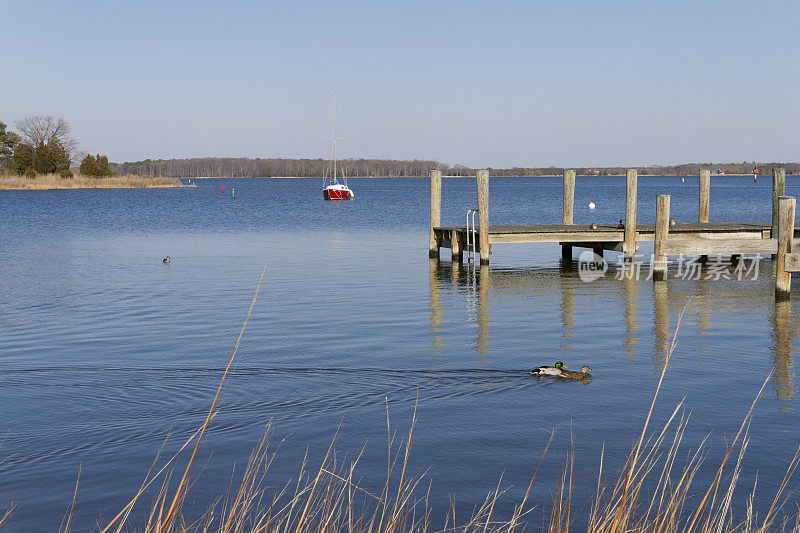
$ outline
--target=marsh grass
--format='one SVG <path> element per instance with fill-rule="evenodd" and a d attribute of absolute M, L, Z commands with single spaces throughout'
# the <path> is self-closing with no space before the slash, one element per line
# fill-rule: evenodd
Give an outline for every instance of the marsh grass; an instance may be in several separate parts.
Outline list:
<path fill-rule="evenodd" d="M 800 461 L 800 448 L 785 463 L 785 474 L 765 514 L 759 514 L 754 507 L 756 483 L 745 498 L 734 499 L 749 442 L 749 431 L 755 406 L 767 383 L 766 379 L 718 465 L 705 465 L 710 452 L 706 437 L 692 449 L 682 443 L 690 417 L 682 401 L 656 429 L 651 429 L 652 414 L 675 347 L 683 309 L 650 406 L 640 431 L 635 434 L 625 464 L 612 466 L 612 473 L 606 475 L 605 448 L 600 456 L 595 495 L 588 501 L 573 501 L 574 440 L 565 459 L 553 459 L 548 455 L 557 430 L 551 432 L 522 498 L 503 516 L 496 515 L 495 506 L 506 494 L 502 478 L 466 518 L 460 521 L 452 497 L 450 507 L 444 511 L 444 533 L 512 533 L 531 529 L 540 521 L 542 531 L 565 532 L 575 529 L 576 520 L 592 532 L 763 532 L 775 530 L 800 530 L 800 515 L 797 510 L 783 511 L 795 492 L 787 489 Z M 278 456 L 283 441 L 271 448 L 271 424 L 252 452 L 237 487 L 231 484 L 224 495 L 212 501 L 201 515 L 182 510 L 195 479 L 192 474 L 201 441 L 214 416 L 218 400 L 258 294 L 258 288 L 204 424 L 158 470 L 159 453 L 138 491 L 116 516 L 97 529 L 102 533 L 129 531 L 148 533 L 224 532 L 229 533 L 269 532 L 284 533 L 333 532 L 374 533 L 426 532 L 432 530 L 429 500 L 432 485 L 426 481 L 427 471 L 410 473 L 409 462 L 417 418 L 415 406 L 407 433 L 401 438 L 391 431 L 387 401 L 386 418 L 387 453 L 385 476 L 377 491 L 368 490 L 356 473 L 363 449 L 353 459 L 336 452 L 337 431 L 322 460 L 313 469 L 306 453 L 296 474 L 288 477 Z M 540 497 L 538 506 L 531 503 L 541 465 L 547 460 L 556 467 L 556 482 L 543 488 L 550 497 Z M 133 514 L 135 506 L 152 485 L 156 487 L 146 511 Z M 59 530 L 69 532 L 73 519 L 75 494 Z M 184 469 L 175 470 L 174 463 L 191 447 L 192 453 Z M 711 483 L 698 481 L 700 474 Z M 10 516 L 10 509 L 0 523 Z"/>
<path fill-rule="evenodd" d="M 182 184 L 178 178 L 158 178 L 150 176 L 128 175 L 116 177 L 95 178 L 78 174 L 67 178 L 58 173 L 44 174 L 37 174 L 34 178 L 12 174 L 6 174 L 0 173 L 0 189 L 68 189 L 91 188 L 139 188 L 190 187 L 195 186 Z"/>

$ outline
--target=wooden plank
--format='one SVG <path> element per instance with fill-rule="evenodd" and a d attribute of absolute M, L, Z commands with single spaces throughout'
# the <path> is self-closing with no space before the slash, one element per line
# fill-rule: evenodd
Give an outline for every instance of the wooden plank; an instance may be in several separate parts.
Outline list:
<path fill-rule="evenodd" d="M 573 223 L 574 200 L 575 182 L 575 170 L 565 170 L 563 174 L 563 225 L 572 225 Z"/>
<path fill-rule="evenodd" d="M 699 223 L 709 223 L 710 199 L 710 170 L 705 169 L 700 171 L 699 176 Z"/>
<path fill-rule="evenodd" d="M 790 297 L 791 279 L 791 271 L 785 270 L 785 259 L 787 254 L 793 253 L 793 242 L 796 202 L 795 197 L 781 196 L 778 202 L 777 255 L 775 269 L 776 274 L 775 281 L 775 294 L 776 300 L 788 300 Z"/>
<path fill-rule="evenodd" d="M 441 183 L 442 175 L 441 171 L 435 170 L 430 173 L 430 225 L 429 258 L 439 258 L 439 248 L 435 236 L 434 228 L 441 226 Z"/>
<path fill-rule="evenodd" d="M 623 237 L 622 230 L 615 232 L 597 232 L 593 234 L 560 232 L 546 233 L 531 233 L 527 234 L 521 233 L 500 234 L 494 233 L 489 235 L 489 241 L 491 244 L 500 243 L 549 243 L 562 242 L 566 243 L 577 242 L 623 242 Z"/>
<path fill-rule="evenodd" d="M 777 239 L 728 239 L 724 240 L 697 238 L 669 238 L 662 243 L 662 251 L 664 255 L 722 255 L 745 254 L 773 254 L 777 249 Z"/>
<path fill-rule="evenodd" d="M 627 170 L 626 175 L 626 213 L 624 233 L 624 246 L 626 258 L 631 259 L 636 251 L 636 230 L 637 202 L 637 183 L 638 179 L 636 170 Z"/>
<path fill-rule="evenodd" d="M 480 265 L 488 265 L 489 261 L 489 198 L 489 174 L 488 170 L 479 170 L 477 173 L 477 194 L 479 217 L 479 236 L 478 243 L 479 245 L 477 249 L 480 255 Z"/>
<path fill-rule="evenodd" d="M 784 271 L 789 272 L 800 272 L 800 252 L 796 252 L 794 253 L 789 253 L 784 256 Z"/>
<path fill-rule="evenodd" d="M 656 224 L 654 242 L 653 281 L 661 281 L 665 280 L 667 272 L 667 257 L 663 250 L 664 241 L 668 238 L 669 234 L 670 204 L 670 195 L 658 195 L 657 199 Z"/>

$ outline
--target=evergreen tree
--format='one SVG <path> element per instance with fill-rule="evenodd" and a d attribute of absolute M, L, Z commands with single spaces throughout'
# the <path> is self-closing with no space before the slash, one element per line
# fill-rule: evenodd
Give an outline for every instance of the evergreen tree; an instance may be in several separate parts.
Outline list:
<path fill-rule="evenodd" d="M 13 153 L 11 165 L 13 171 L 21 175 L 28 169 L 33 167 L 34 159 L 34 147 L 25 143 L 20 143 L 15 146 Z"/>
<path fill-rule="evenodd" d="M 59 141 L 55 139 L 51 139 L 48 143 L 38 143 L 34 151 L 32 166 L 36 172 L 41 174 L 54 173 L 69 169 L 70 158 L 68 152 Z"/>
<path fill-rule="evenodd" d="M 19 143 L 20 137 L 16 134 L 12 132 L 6 131 L 7 125 L 0 120 L 0 169 L 4 168 L 13 169 L 13 155 L 15 146 Z"/>
<path fill-rule="evenodd" d="M 113 172 L 111 169 L 109 162 L 108 157 L 104 155 L 102 156 L 97 154 L 96 158 L 98 169 L 98 177 L 109 177 L 113 176 Z"/>
<path fill-rule="evenodd" d="M 82 161 L 80 165 L 79 170 L 80 174 L 87 176 L 94 177 L 99 177 L 99 173 L 100 171 L 97 160 L 89 153 Z"/>
<path fill-rule="evenodd" d="M 52 151 L 50 149 L 45 143 L 39 143 L 34 150 L 32 168 L 39 174 L 47 174 L 55 171 L 55 162 Z"/>
<path fill-rule="evenodd" d="M 70 155 L 68 151 L 61 142 L 53 138 L 47 145 L 48 149 L 50 152 L 54 165 L 52 172 L 59 172 L 63 170 L 68 170 L 70 166 Z"/>

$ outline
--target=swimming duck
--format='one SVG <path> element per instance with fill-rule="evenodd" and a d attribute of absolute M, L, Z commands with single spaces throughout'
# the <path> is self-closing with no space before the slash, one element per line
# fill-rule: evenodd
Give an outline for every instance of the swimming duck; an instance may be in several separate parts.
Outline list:
<path fill-rule="evenodd" d="M 582 366 L 580 371 L 575 371 L 567 369 L 562 362 L 558 361 L 554 366 L 543 366 L 535 368 L 531 372 L 532 375 L 546 375 L 577 380 L 583 380 L 592 376 L 589 373 L 593 370 L 587 365 Z"/>
<path fill-rule="evenodd" d="M 171 260 L 169 256 L 168 256 L 162 260 L 163 263 L 168 264 L 169 264 Z"/>
<path fill-rule="evenodd" d="M 559 361 L 553 366 L 541 366 L 536 368 L 531 371 L 531 374 L 536 375 L 544 375 L 561 376 L 565 368 L 563 362 Z"/>
<path fill-rule="evenodd" d="M 580 372 L 566 369 L 562 369 L 562 373 L 559 377 L 567 378 L 577 380 L 584 380 L 591 377 L 590 371 L 591 373 L 592 369 L 587 365 L 583 365 L 579 371 Z"/>

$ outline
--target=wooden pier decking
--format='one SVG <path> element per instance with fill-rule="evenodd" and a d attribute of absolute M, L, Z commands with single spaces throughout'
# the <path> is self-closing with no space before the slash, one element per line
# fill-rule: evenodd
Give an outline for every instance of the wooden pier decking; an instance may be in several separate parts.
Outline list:
<path fill-rule="evenodd" d="M 563 224 L 489 226 L 489 171 L 477 171 L 478 227 L 441 226 L 441 172 L 431 172 L 430 244 L 429 257 L 439 259 L 441 248 L 450 248 L 453 261 L 461 262 L 466 251 L 473 251 L 480 256 L 480 265 L 488 265 L 493 243 L 560 243 L 564 260 L 572 262 L 572 247 L 590 248 L 601 257 L 605 250 L 623 252 L 627 261 L 632 260 L 641 241 L 654 241 L 653 271 L 655 281 L 662 281 L 666 275 L 667 256 L 672 255 L 715 255 L 770 254 L 777 261 L 775 293 L 777 299 L 789 299 L 792 272 L 800 272 L 800 253 L 800 237 L 795 230 L 795 198 L 785 196 L 785 171 L 776 168 L 773 172 L 773 210 L 771 223 L 709 222 L 710 188 L 710 171 L 701 171 L 699 182 L 699 214 L 697 223 L 676 223 L 669 218 L 670 197 L 664 194 L 657 197 L 656 223 L 636 223 L 638 172 L 629 169 L 626 178 L 626 220 L 618 224 L 577 225 L 572 223 L 575 182 L 575 171 L 564 172 Z"/>

